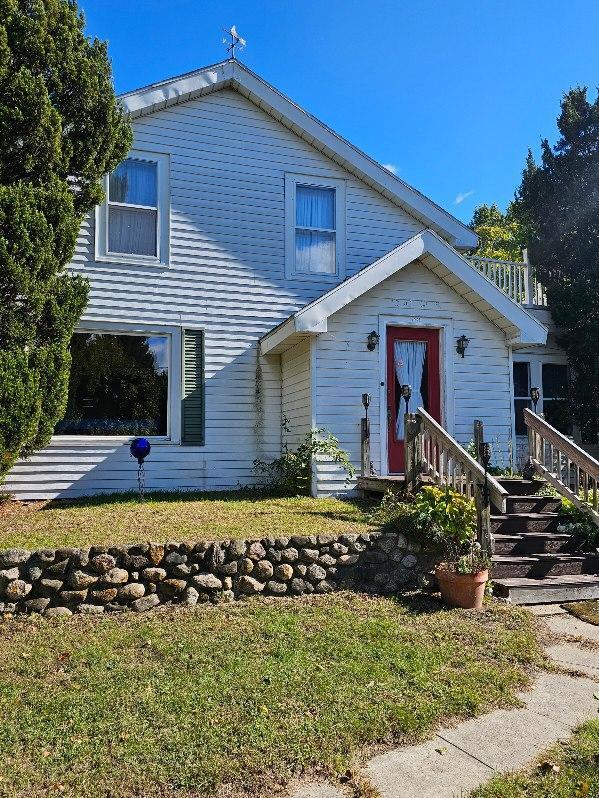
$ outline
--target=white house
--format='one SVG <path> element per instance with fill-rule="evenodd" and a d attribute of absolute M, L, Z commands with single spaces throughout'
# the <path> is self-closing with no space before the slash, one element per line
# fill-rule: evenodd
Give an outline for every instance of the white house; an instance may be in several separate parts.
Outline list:
<path fill-rule="evenodd" d="M 90 280 L 90 300 L 73 343 L 73 369 L 67 414 L 47 448 L 13 467 L 6 487 L 19 498 L 68 497 L 135 488 L 136 465 L 129 455 L 129 442 L 134 434 L 148 434 L 154 447 L 146 463 L 146 485 L 154 489 L 221 489 L 256 483 L 254 460 L 278 457 L 283 444 L 295 445 L 314 427 L 332 430 L 358 466 L 363 393 L 371 394 L 372 456 L 374 470 L 382 475 L 402 472 L 401 384 L 413 385 L 412 407 L 421 402 L 462 444 L 471 439 L 474 418 L 482 420 L 497 457 L 507 460 L 511 442 L 516 440 L 515 413 L 532 382 L 541 382 L 543 363 L 565 366 L 561 351 L 545 348 L 548 330 L 539 312 L 514 291 L 498 284 L 487 268 L 462 256 L 477 244 L 470 229 L 359 150 L 237 61 L 231 60 L 128 93 L 121 98 L 133 121 L 134 147 L 126 161 L 106 180 L 107 200 L 83 226 L 71 268 Z M 314 491 L 320 496 L 348 489 L 337 465 L 315 463 Z M 468 338 L 466 351 L 457 352 L 460 337 Z"/>

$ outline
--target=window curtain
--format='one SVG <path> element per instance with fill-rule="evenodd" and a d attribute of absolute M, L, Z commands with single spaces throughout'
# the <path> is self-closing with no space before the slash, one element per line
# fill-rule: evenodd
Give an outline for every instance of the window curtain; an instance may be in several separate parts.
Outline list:
<path fill-rule="evenodd" d="M 412 392 L 408 407 L 408 412 L 415 412 L 418 407 L 423 405 L 423 400 L 421 389 L 427 346 L 426 342 L 412 341 L 394 341 L 394 364 L 396 377 L 400 386 L 407 384 L 411 386 Z M 404 423 L 405 401 L 402 397 L 399 403 L 395 425 L 396 431 L 396 440 L 404 440 Z"/>
<path fill-rule="evenodd" d="M 157 256 L 157 212 L 152 210 L 131 209 L 120 206 L 109 206 L 109 251 L 116 253 L 133 254 L 151 256 Z"/>
<path fill-rule="evenodd" d="M 296 271 L 309 273 L 313 272 L 330 273 L 334 274 L 336 270 L 335 239 L 335 232 L 324 232 L 324 230 L 335 230 L 335 189 L 296 185 Z"/>
<path fill-rule="evenodd" d="M 157 207 L 157 164 L 151 162 L 134 159 L 125 159 L 111 174 L 109 180 L 109 198 L 111 202 Z"/>

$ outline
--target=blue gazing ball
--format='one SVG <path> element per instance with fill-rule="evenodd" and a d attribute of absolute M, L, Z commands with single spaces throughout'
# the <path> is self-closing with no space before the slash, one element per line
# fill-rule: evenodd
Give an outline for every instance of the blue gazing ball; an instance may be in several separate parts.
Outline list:
<path fill-rule="evenodd" d="M 132 456 L 137 459 L 139 464 L 143 463 L 143 461 L 149 454 L 151 449 L 151 445 L 147 438 L 142 437 L 138 437 L 133 439 L 130 445 L 130 451 Z"/>

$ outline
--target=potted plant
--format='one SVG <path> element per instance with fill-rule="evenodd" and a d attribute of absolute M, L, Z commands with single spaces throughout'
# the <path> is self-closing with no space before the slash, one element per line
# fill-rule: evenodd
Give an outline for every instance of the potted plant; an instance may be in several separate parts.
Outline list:
<path fill-rule="evenodd" d="M 482 608 L 486 584 L 489 577 L 489 558 L 482 550 L 480 544 L 471 539 L 468 552 L 456 558 L 448 558 L 436 566 L 435 574 L 443 600 L 451 606 L 478 610 Z"/>
<path fill-rule="evenodd" d="M 414 505 L 416 523 L 422 537 L 427 538 L 439 552 L 441 560 L 434 570 L 442 597 L 451 606 L 473 609 L 481 609 L 489 573 L 489 559 L 476 541 L 476 509 L 473 500 L 452 490 L 426 486 L 415 496 Z"/>

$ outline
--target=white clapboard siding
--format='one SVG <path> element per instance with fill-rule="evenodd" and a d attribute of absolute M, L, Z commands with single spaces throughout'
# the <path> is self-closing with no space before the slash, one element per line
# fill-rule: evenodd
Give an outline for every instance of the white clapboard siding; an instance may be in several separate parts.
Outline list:
<path fill-rule="evenodd" d="M 256 482 L 253 460 L 277 457 L 281 450 L 281 364 L 278 355 L 257 360 L 257 339 L 292 313 L 332 287 L 330 279 L 285 279 L 285 172 L 346 179 L 346 274 L 351 275 L 423 229 L 406 212 L 345 171 L 238 93 L 228 89 L 134 120 L 134 148 L 170 154 L 170 260 L 168 268 L 94 262 L 94 219 L 92 214 L 82 226 L 71 267 L 90 279 L 90 300 L 83 320 L 188 327 L 205 331 L 205 445 L 199 448 L 156 442 L 146 463 L 149 488 L 218 489 Z M 127 446 L 89 442 L 73 445 L 54 440 L 45 450 L 17 465 L 7 480 L 7 489 L 21 498 L 72 496 L 135 488 L 135 464 L 130 461 Z M 285 406 L 294 418 L 296 439 L 311 427 L 299 384 Z M 190 466 L 190 450 L 198 456 Z M 256 396 L 258 371 L 260 397 Z"/>
<path fill-rule="evenodd" d="M 315 338 L 315 367 L 316 425 L 334 432 L 357 470 L 360 464 L 360 420 L 364 413 L 360 396 L 367 391 L 372 397 L 369 413 L 371 424 L 371 458 L 377 473 L 382 473 L 386 454 L 381 449 L 380 409 L 385 390 L 379 383 L 386 378 L 381 373 L 381 352 L 387 351 L 384 336 L 374 353 L 366 350 L 366 336 L 372 329 L 379 330 L 379 318 L 400 314 L 399 326 L 419 326 L 418 318 L 439 317 L 453 324 L 453 345 L 445 355 L 447 368 L 453 379 L 453 396 L 446 397 L 446 402 L 453 403 L 454 435 L 460 443 L 467 444 L 473 436 L 473 421 L 478 418 L 484 422 L 485 438 L 493 443 L 495 460 L 507 466 L 508 444 L 511 437 L 511 405 L 509 352 L 503 332 L 450 288 L 425 266 L 416 261 L 328 318 L 328 331 Z M 315 467 L 317 492 L 320 496 L 348 489 L 339 466 L 326 462 L 318 462 Z M 455 351 L 455 338 L 462 334 L 471 339 L 463 360 Z M 411 313 L 411 321 L 404 317 Z"/>
<path fill-rule="evenodd" d="M 282 415 L 283 421 L 282 442 L 292 449 L 297 447 L 311 430 L 311 417 L 312 409 L 311 405 L 310 358 L 310 342 L 305 340 L 281 354 L 282 404 Z"/>

